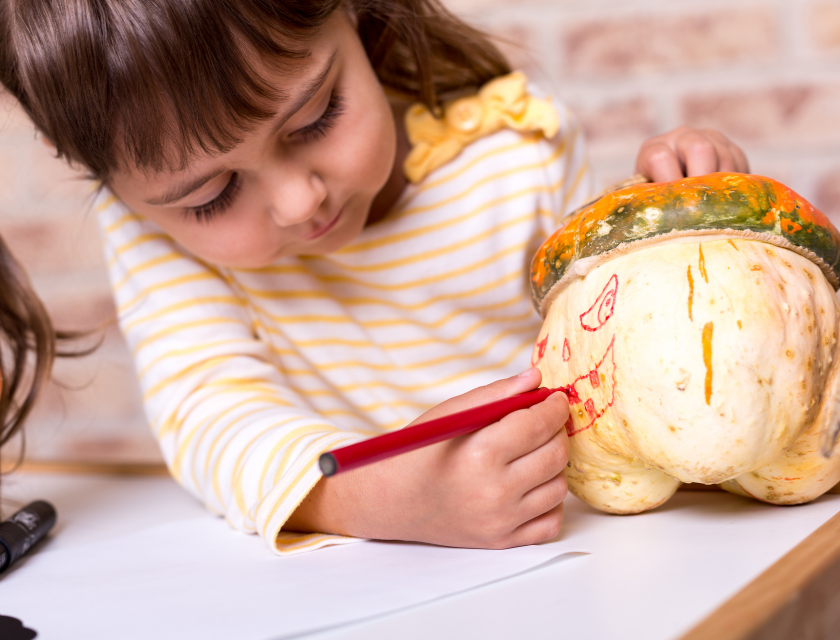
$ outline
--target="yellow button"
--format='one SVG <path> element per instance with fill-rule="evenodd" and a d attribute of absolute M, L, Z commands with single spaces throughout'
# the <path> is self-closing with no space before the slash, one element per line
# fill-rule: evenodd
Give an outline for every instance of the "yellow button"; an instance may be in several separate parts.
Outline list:
<path fill-rule="evenodd" d="M 484 109 L 480 100 L 476 97 L 465 97 L 457 100 L 446 108 L 445 120 L 448 126 L 458 131 L 465 133 L 470 133 L 478 129 L 481 124 L 484 113 Z"/>

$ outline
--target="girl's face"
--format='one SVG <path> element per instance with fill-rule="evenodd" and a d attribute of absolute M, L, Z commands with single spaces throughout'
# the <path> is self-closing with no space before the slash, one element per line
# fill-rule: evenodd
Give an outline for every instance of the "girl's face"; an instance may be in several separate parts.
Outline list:
<path fill-rule="evenodd" d="M 292 76 L 276 73 L 277 85 L 287 97 L 277 106 L 277 115 L 248 132 L 241 143 L 228 152 L 195 158 L 185 170 L 150 174 L 128 169 L 114 174 L 108 185 L 129 207 L 156 223 L 183 247 L 208 263 L 237 268 L 260 268 L 286 256 L 330 254 L 351 242 L 365 226 L 375 198 L 387 183 L 395 166 L 397 142 L 394 114 L 373 71 L 350 18 L 342 11 L 335 11 L 311 45 L 311 53 Z"/>

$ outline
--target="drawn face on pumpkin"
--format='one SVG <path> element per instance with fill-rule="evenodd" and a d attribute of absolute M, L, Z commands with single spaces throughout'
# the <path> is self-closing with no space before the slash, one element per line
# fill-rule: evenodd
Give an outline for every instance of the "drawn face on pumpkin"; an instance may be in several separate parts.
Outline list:
<path fill-rule="evenodd" d="M 615 359 L 614 352 L 615 334 L 611 333 L 612 337 L 606 350 L 594 366 L 586 371 L 582 371 L 568 383 L 561 386 L 569 401 L 571 412 L 566 427 L 569 437 L 591 428 L 597 419 L 604 415 L 605 411 L 615 402 Z M 594 333 L 604 329 L 609 332 L 605 325 L 613 315 L 618 291 L 618 278 L 616 274 L 612 274 L 598 297 L 589 308 L 578 316 L 581 331 Z M 532 366 L 538 366 L 544 357 L 550 335 L 547 331 L 544 336 L 536 343 L 532 360 Z M 563 335 L 560 357 L 564 363 L 568 363 L 573 355 L 568 335 Z M 587 353 L 592 352 L 585 333 L 575 341 L 575 348 Z M 557 341 L 561 342 L 561 337 L 557 336 Z"/>

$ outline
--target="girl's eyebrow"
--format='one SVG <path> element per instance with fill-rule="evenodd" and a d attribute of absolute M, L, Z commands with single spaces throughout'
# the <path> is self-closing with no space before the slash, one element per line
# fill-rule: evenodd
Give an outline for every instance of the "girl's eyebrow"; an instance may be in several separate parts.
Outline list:
<path fill-rule="evenodd" d="M 290 109 L 281 117 L 272 129 L 273 133 L 277 131 L 292 117 L 314 97 L 324 84 L 332 68 L 338 53 L 337 48 L 333 52 L 322 70 L 314 79 L 307 83 L 306 87 L 292 104 Z"/>
<path fill-rule="evenodd" d="M 306 83 L 305 88 L 293 103 L 288 111 L 282 115 L 272 129 L 272 135 L 278 131 L 284 124 L 309 102 L 322 87 L 332 68 L 338 52 L 336 48 L 331 55 L 324 67 L 316 77 Z M 185 198 L 211 180 L 226 171 L 223 167 L 211 171 L 197 178 L 175 186 L 162 196 L 145 200 L 146 204 L 157 206 L 164 206 Z"/>

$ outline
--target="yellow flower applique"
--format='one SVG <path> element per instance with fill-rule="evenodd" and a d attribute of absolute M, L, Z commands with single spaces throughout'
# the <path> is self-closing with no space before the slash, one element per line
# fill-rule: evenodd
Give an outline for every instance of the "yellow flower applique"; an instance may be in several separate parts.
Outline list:
<path fill-rule="evenodd" d="M 548 138 L 554 137 L 559 128 L 559 118 L 556 110 L 549 100 L 529 96 L 526 89 L 527 78 L 522 72 L 515 72 L 508 75 L 497 78 L 484 85 L 476 95 L 457 99 L 445 105 L 442 118 L 436 117 L 425 105 L 415 104 L 408 111 L 405 118 L 407 132 L 412 148 L 404 163 L 404 173 L 410 182 L 417 183 L 432 171 L 458 156 L 465 147 L 476 140 L 507 127 L 522 132 L 541 132 Z"/>

